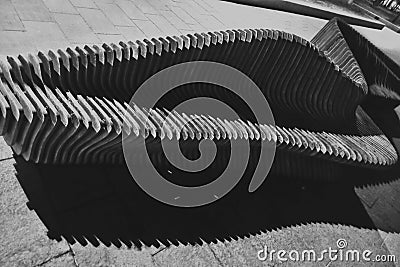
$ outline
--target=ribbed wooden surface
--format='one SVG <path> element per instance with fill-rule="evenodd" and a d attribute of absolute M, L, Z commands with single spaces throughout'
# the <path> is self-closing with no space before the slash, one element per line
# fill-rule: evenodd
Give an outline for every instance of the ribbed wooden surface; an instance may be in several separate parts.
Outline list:
<path fill-rule="evenodd" d="M 123 132 L 134 137 L 158 142 L 162 139 L 180 139 L 188 141 L 198 139 L 229 140 L 233 143 L 238 137 L 254 141 L 276 143 L 278 150 L 274 170 L 280 173 L 294 175 L 302 168 L 320 168 L 325 164 L 337 168 L 344 164 L 370 168 L 390 167 L 397 162 L 398 156 L 390 142 L 359 105 L 371 91 L 370 78 L 371 59 L 367 58 L 367 71 L 354 54 L 352 48 L 334 20 L 326 25 L 313 40 L 314 44 L 294 35 L 279 31 L 260 29 L 223 31 L 153 39 L 133 42 L 71 48 L 15 58 L 9 56 L 6 62 L 1 62 L 0 101 L 0 132 L 15 152 L 28 160 L 36 162 L 69 164 L 98 163 L 123 163 L 121 137 Z M 259 124 L 248 121 L 234 121 L 198 114 L 182 114 L 164 109 L 150 109 L 146 107 L 131 106 L 127 103 L 141 83 L 158 71 L 178 63 L 197 60 L 205 60 L 223 63 L 236 68 L 250 77 L 259 87 L 269 102 L 276 118 L 277 126 Z M 379 75 L 371 79 L 392 92 L 391 98 L 396 98 L 394 67 L 384 59 L 375 62 L 379 68 L 385 68 L 386 81 Z M 216 88 L 211 89 L 204 84 L 188 86 L 186 93 L 196 95 L 199 90 L 215 90 L 214 95 L 224 94 Z M 158 151 L 153 151 L 153 157 L 157 158 Z M 380 54 L 376 52 L 372 58 L 377 58 Z M 357 40 L 363 45 L 361 37 Z"/>
<path fill-rule="evenodd" d="M 400 105 L 400 66 L 363 36 L 344 22 L 337 19 L 333 19 L 322 28 L 310 42 L 314 44 L 329 58 L 342 69 L 348 73 L 352 79 L 359 81 L 365 88 L 369 87 L 368 91 L 370 95 L 387 99 L 394 100 L 396 105 Z"/>

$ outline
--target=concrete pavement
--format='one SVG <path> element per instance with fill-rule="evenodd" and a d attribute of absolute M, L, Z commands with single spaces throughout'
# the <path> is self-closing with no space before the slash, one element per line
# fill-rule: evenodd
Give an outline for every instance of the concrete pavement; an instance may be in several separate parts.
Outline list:
<path fill-rule="evenodd" d="M 328 195 L 320 194 L 320 190 L 309 190 L 307 195 L 300 194 L 296 200 L 284 187 L 276 197 L 265 203 L 258 203 L 255 211 L 235 220 L 235 215 L 227 214 L 232 217 L 231 225 L 261 221 L 258 234 L 233 236 L 215 243 L 191 245 L 168 246 L 163 245 L 144 247 L 140 250 L 125 247 L 117 248 L 112 244 L 108 247 L 101 242 L 95 248 L 91 243 L 83 247 L 78 241 L 71 245 L 64 239 L 57 241 L 48 237 L 47 232 L 51 226 L 51 219 L 41 217 L 44 213 L 63 218 L 73 217 L 79 223 L 76 211 L 83 210 L 102 200 L 106 206 L 110 195 L 118 200 L 119 192 L 110 193 L 107 186 L 100 186 L 94 193 L 89 191 L 90 187 L 81 180 L 80 189 L 64 197 L 62 215 L 52 212 L 54 202 L 47 200 L 48 189 L 36 167 L 28 165 L 19 170 L 23 164 L 17 164 L 10 149 L 0 138 L 0 266 L 218 266 L 244 266 L 273 265 L 279 262 L 262 262 L 257 259 L 257 253 L 265 245 L 270 249 L 322 249 L 335 246 L 337 239 L 345 237 L 351 249 L 371 249 L 376 254 L 396 254 L 399 264 L 400 256 L 400 180 L 385 184 L 356 188 L 347 188 L 347 195 L 339 191 L 331 191 Z M 0 0 L 0 56 L 34 53 L 39 50 L 55 49 L 78 45 L 133 40 L 147 37 L 183 34 L 196 31 L 206 31 L 253 27 L 278 29 L 294 33 L 309 40 L 327 21 L 288 13 L 211 0 L 27 0 Z M 400 37 L 387 30 L 379 31 L 356 27 L 376 44 L 394 55 L 400 55 Z M 319 213 L 326 209 L 328 214 L 314 220 L 297 220 L 289 215 L 298 212 L 313 214 Z M 352 214 L 354 209 L 371 219 L 371 226 L 360 225 Z M 269 218 L 275 218 L 278 209 L 285 226 L 269 228 Z M 30 204 L 34 203 L 49 202 L 45 211 L 29 210 Z M 284 266 L 298 266 L 302 265 L 321 266 L 321 263 L 300 263 L 285 262 Z M 324 266 L 344 266 L 349 263 L 324 260 Z M 315 210 L 308 210 L 309 203 L 328 203 L 330 207 L 314 206 Z M 168 225 L 168 218 L 159 218 L 159 226 Z M 103 211 L 99 207 L 91 215 L 96 218 Z M 187 232 L 192 225 L 182 225 L 181 232 Z M 142 220 L 148 214 L 138 214 L 138 221 Z M 285 198 L 294 202 L 283 205 Z M 308 205 L 298 204 L 306 198 Z M 386 262 L 380 266 L 394 266 Z"/>

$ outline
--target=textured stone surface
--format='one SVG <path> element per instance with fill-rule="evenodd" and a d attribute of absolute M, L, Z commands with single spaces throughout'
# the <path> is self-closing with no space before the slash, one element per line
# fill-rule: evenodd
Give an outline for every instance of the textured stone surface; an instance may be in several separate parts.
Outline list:
<path fill-rule="evenodd" d="M 11 158 L 13 153 L 10 146 L 7 145 L 3 137 L 0 137 L 0 161 L 3 161 Z"/>
<path fill-rule="evenodd" d="M 137 8 L 133 3 L 127 0 L 117 0 L 116 2 L 123 11 L 127 14 L 130 19 L 141 20 L 147 20 L 147 19 L 142 11 Z"/>
<path fill-rule="evenodd" d="M 218 259 L 215 257 L 211 248 L 206 245 L 202 246 L 197 245 L 193 246 L 185 246 L 181 245 L 177 247 L 172 247 L 162 250 L 153 256 L 155 262 L 157 266 L 174 266 L 178 264 L 182 266 L 219 266 Z"/>
<path fill-rule="evenodd" d="M 58 49 L 64 47 L 66 47 L 69 43 L 68 39 L 67 39 L 57 23 L 53 22 L 33 21 L 25 21 L 24 23 L 26 30 L 30 37 L 33 46 L 38 50 L 54 49 Z"/>
<path fill-rule="evenodd" d="M 117 44 L 121 41 L 125 41 L 126 39 L 123 35 L 119 34 L 96 34 L 96 35 L 101 42 L 109 43 L 113 43 Z"/>
<path fill-rule="evenodd" d="M 0 17 L 0 30 L 23 31 L 24 27 L 16 11 L 14 6 L 12 4 L 11 0 L 4 0 L 1 2 Z"/>
<path fill-rule="evenodd" d="M 116 31 L 113 25 L 109 19 L 108 21 L 108 19 L 103 12 L 97 9 L 85 8 L 78 8 L 78 10 L 86 22 L 92 30 L 96 33 L 108 34 L 112 34 L 116 32 Z"/>
<path fill-rule="evenodd" d="M 144 249 L 140 251 L 138 250 L 123 248 L 118 249 L 112 248 L 108 248 L 102 245 L 99 247 L 93 247 L 89 246 L 82 248 L 79 244 L 71 246 L 74 252 L 76 261 L 79 266 L 142 266 L 155 266 L 151 254 L 152 249 Z"/>
<path fill-rule="evenodd" d="M 97 8 L 96 4 L 91 0 L 70 0 L 70 2 L 71 2 L 73 6 L 78 7 L 95 8 Z"/>
<path fill-rule="evenodd" d="M 48 9 L 44 4 L 42 1 L 30 0 L 14 0 L 13 3 L 18 14 L 21 20 L 34 21 L 54 21 L 54 20 L 51 14 Z"/>
<path fill-rule="evenodd" d="M 160 29 L 163 34 L 171 35 L 172 34 L 176 34 L 178 31 L 167 19 L 160 15 L 154 15 L 150 14 L 146 16 L 155 24 L 158 29 Z"/>
<path fill-rule="evenodd" d="M 0 266 L 31 266 L 40 264 L 52 258 L 69 251 L 69 247 L 65 241 L 59 242 L 49 239 L 46 234 L 46 228 L 39 219 L 34 212 L 30 211 L 27 206 L 27 198 L 16 177 L 16 172 L 14 167 L 15 161 L 12 159 L 0 162 L 0 245 Z M 33 188 L 41 185 L 35 185 L 28 190 L 36 190 Z"/>
<path fill-rule="evenodd" d="M 138 28 L 142 30 L 145 34 L 148 37 L 152 36 L 152 37 L 156 36 L 157 37 L 165 35 L 162 32 L 152 21 L 148 21 L 136 20 L 134 22 Z"/>
<path fill-rule="evenodd" d="M 164 17 L 166 19 L 176 28 L 180 30 L 184 29 L 185 30 L 191 30 L 191 27 L 187 24 L 173 12 L 169 10 L 164 10 L 160 12 Z"/>
<path fill-rule="evenodd" d="M 94 33 L 90 28 L 85 22 L 82 17 L 78 15 L 66 14 L 55 14 L 55 18 L 61 29 L 69 40 L 70 42 L 75 43 L 98 43 L 99 41 Z"/>
<path fill-rule="evenodd" d="M 122 26 L 118 26 L 116 27 L 119 32 L 128 40 L 132 40 L 141 39 L 145 38 L 146 35 L 135 25 L 133 26 L 124 27 Z"/>
<path fill-rule="evenodd" d="M 41 266 L 48 267 L 76 267 L 77 265 L 71 253 L 65 253 L 67 254 L 62 254 L 52 258 L 48 259 L 48 261 L 44 262 L 43 262 Z"/>
<path fill-rule="evenodd" d="M 32 47 L 32 43 L 31 45 L 30 40 L 28 33 L 27 35 L 24 28 L 24 31 L 5 31 L 1 32 L 1 44 L 0 55 L 4 56 L 9 55 L 15 55 L 22 51 L 30 51 L 35 50 L 35 47 Z"/>
<path fill-rule="evenodd" d="M 114 4 L 97 4 L 99 7 L 113 24 L 117 26 L 132 26 L 134 25 L 132 21 L 130 19 L 121 9 L 118 5 Z"/>
<path fill-rule="evenodd" d="M 73 14 L 77 14 L 78 12 L 70 2 L 69 0 L 62 1 L 56 0 L 42 0 L 51 12 L 64 13 Z"/>

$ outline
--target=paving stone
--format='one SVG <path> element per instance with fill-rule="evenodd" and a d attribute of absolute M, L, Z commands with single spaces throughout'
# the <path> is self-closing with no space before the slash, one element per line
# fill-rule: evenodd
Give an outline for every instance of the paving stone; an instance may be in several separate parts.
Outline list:
<path fill-rule="evenodd" d="M 78 14 L 77 10 L 74 7 L 69 1 L 69 0 L 60 1 L 58 0 L 42 0 L 51 12 L 63 13 L 72 14 Z"/>
<path fill-rule="evenodd" d="M 13 4 L 21 20 L 34 21 L 54 21 L 53 17 L 52 16 L 47 8 L 42 1 L 32 0 L 13 0 Z"/>
<path fill-rule="evenodd" d="M 127 0 L 116 0 L 116 2 L 123 11 L 127 14 L 130 19 L 141 20 L 147 20 L 147 19 L 143 12 L 136 7 L 133 3 Z"/>
<path fill-rule="evenodd" d="M 201 31 L 187 30 L 179 30 L 179 33 L 182 35 L 190 34 L 194 32 L 201 32 Z"/>
<path fill-rule="evenodd" d="M 57 23 L 53 22 L 24 21 L 27 33 L 30 37 L 31 41 L 35 46 L 39 50 L 58 49 L 68 46 L 69 42 L 62 31 Z"/>
<path fill-rule="evenodd" d="M 0 161 L 2 161 L 6 159 L 10 159 L 12 157 L 13 153 L 11 147 L 6 144 L 3 137 L 0 137 Z"/>
<path fill-rule="evenodd" d="M 236 257 L 236 255 L 231 252 L 226 245 L 227 242 L 228 244 L 228 240 L 223 242 L 219 242 L 215 244 L 209 244 L 208 246 L 210 249 L 215 259 L 216 259 L 220 266 L 245 266 L 242 259 Z"/>
<path fill-rule="evenodd" d="M 134 25 L 132 21 L 129 18 L 121 9 L 118 5 L 112 4 L 107 4 L 101 3 L 96 5 L 98 5 L 98 6 L 112 23 L 117 26 L 132 26 Z"/>
<path fill-rule="evenodd" d="M 263 263 L 257 258 L 258 251 L 262 249 L 263 245 L 257 238 L 253 237 L 248 238 L 242 238 L 238 240 L 234 240 L 230 242 L 225 242 L 224 244 L 225 250 L 229 251 L 229 253 L 233 255 L 237 262 L 239 262 L 241 266 L 259 266 Z M 210 247 L 213 245 L 209 245 Z"/>
<path fill-rule="evenodd" d="M 96 33 L 111 34 L 113 34 L 117 33 L 116 30 L 110 20 L 107 19 L 107 18 L 102 11 L 97 9 L 81 8 L 77 8 L 79 12 L 83 18 L 87 23 L 92 30 Z"/>
<path fill-rule="evenodd" d="M 97 41 L 92 43 L 82 43 L 74 42 L 70 43 L 69 47 L 77 47 L 75 46 L 84 47 L 86 45 L 90 46 L 97 45 L 101 44 L 100 39 L 99 41 L 96 35 L 96 37 Z"/>
<path fill-rule="evenodd" d="M 397 191 L 397 195 L 399 195 L 400 193 L 400 179 L 398 179 L 396 180 L 391 182 L 392 188 L 393 188 Z"/>
<path fill-rule="evenodd" d="M 393 181 L 391 182 L 373 186 L 368 186 L 368 191 L 369 191 L 371 195 L 375 196 L 376 198 L 380 198 L 385 202 L 389 204 L 400 213 L 400 195 L 399 191 L 400 187 L 396 182 L 397 181 Z"/>
<path fill-rule="evenodd" d="M 161 31 L 153 22 L 149 21 L 141 21 L 137 20 L 139 21 L 134 21 L 134 22 L 139 29 L 144 32 L 146 36 L 150 38 L 155 37 L 159 37 L 165 35 Z"/>
<path fill-rule="evenodd" d="M 369 213 L 368 215 L 373 223 L 375 227 L 383 231 L 389 232 L 393 232 L 395 230 L 387 223 L 386 218 L 387 217 L 380 217 L 379 214 L 375 213 Z"/>
<path fill-rule="evenodd" d="M 121 41 L 125 41 L 126 39 L 123 35 L 119 34 L 112 34 L 114 35 L 108 34 L 96 34 L 99 40 L 103 43 L 113 43 L 117 44 Z"/>
<path fill-rule="evenodd" d="M 199 244 L 194 246 L 190 245 L 187 246 L 181 245 L 177 247 L 173 246 L 169 247 L 159 252 L 153 256 L 155 262 L 157 266 L 220 266 L 218 260 L 214 257 L 213 252 L 207 245 L 200 246 Z"/>
<path fill-rule="evenodd" d="M 170 6 L 170 9 L 180 18 L 186 23 L 191 24 L 196 24 L 197 22 L 194 18 L 189 15 L 185 10 L 179 7 Z"/>
<path fill-rule="evenodd" d="M 195 24 L 191 25 L 190 25 L 192 33 L 193 32 L 206 32 L 209 30 L 202 25 L 198 23 Z"/>
<path fill-rule="evenodd" d="M 37 216 L 35 212 L 28 209 L 26 204 L 28 200 L 17 179 L 16 175 L 16 171 L 14 167 L 15 160 L 0 162 L 0 250 L 0 266 L 33 266 L 44 262 L 49 259 L 68 251 L 69 247 L 65 241 L 59 242 L 51 240 L 46 236 L 46 228 Z"/>
<path fill-rule="evenodd" d="M 162 10 L 169 10 L 168 6 L 167 8 L 168 1 L 166 0 L 148 0 L 148 3 L 152 5 L 152 7 L 159 11 Z"/>
<path fill-rule="evenodd" d="M 161 15 L 162 15 L 176 28 L 180 30 L 190 30 L 192 29 L 190 25 L 186 23 L 181 19 L 173 12 L 169 10 L 170 11 L 160 11 Z"/>
<path fill-rule="evenodd" d="M 97 4 L 110 4 L 115 3 L 115 0 L 92 0 Z"/>
<path fill-rule="evenodd" d="M 250 6 L 240 5 L 219 1 L 215 1 L 214 5 L 216 11 L 220 11 L 218 19 L 225 25 L 230 28 L 266 28 L 270 29 L 283 30 L 294 33 L 299 36 L 309 40 L 318 32 L 318 29 L 322 28 L 326 21 L 309 17 L 288 13 L 260 8 L 255 8 Z"/>
<path fill-rule="evenodd" d="M 14 7 L 11 2 L 11 0 L 2 0 L 1 2 L 0 15 L 0 30 L 20 31 L 24 31 L 24 27 Z"/>
<path fill-rule="evenodd" d="M 196 15 L 196 20 L 203 26 L 209 30 L 221 30 L 225 28 L 225 25 L 215 18 L 214 16 L 210 15 L 205 15 L 200 14 Z"/>
<path fill-rule="evenodd" d="M 117 249 L 113 248 L 108 248 L 102 244 L 98 247 L 94 247 L 90 245 L 83 247 L 79 244 L 75 244 L 71 246 L 75 256 L 78 266 L 86 267 L 95 266 L 155 266 L 152 260 L 151 253 L 151 249 L 144 249 L 140 251 L 132 248 L 132 249 L 125 248 L 125 247 Z"/>
<path fill-rule="evenodd" d="M 0 34 L 1 38 L 0 39 L 0 48 L 1 46 L 0 53 L 2 55 L 14 55 L 18 54 L 22 51 L 31 51 L 36 49 L 30 42 L 29 36 L 25 33 L 27 32 L 13 31 L 2 31 Z"/>
<path fill-rule="evenodd" d="M 91 0 L 70 0 L 70 2 L 71 2 L 73 6 L 78 7 L 94 8 L 96 9 L 97 7 L 95 3 Z"/>
<path fill-rule="evenodd" d="M 144 13 L 149 14 L 158 14 L 158 12 L 152 5 L 147 2 L 147 0 L 135 0 L 131 1 Z"/>
<path fill-rule="evenodd" d="M 81 16 L 77 15 L 67 14 L 55 14 L 55 18 L 61 29 L 64 33 L 68 40 L 74 43 L 98 43 L 98 40 L 96 36 L 93 32 L 84 21 Z"/>
<path fill-rule="evenodd" d="M 400 234 L 392 233 L 387 233 L 383 231 L 378 230 L 378 232 L 380 235 L 382 239 L 382 247 L 386 247 L 387 251 L 390 253 L 387 253 L 393 255 L 396 257 L 397 261 L 397 263 L 400 263 Z"/>
<path fill-rule="evenodd" d="M 373 185 L 361 188 L 358 188 L 355 190 L 358 195 L 367 206 L 368 208 L 372 208 L 379 198 L 387 205 L 391 207 L 400 213 L 400 184 L 396 181 L 390 181 L 392 182 L 377 185 Z"/>
<path fill-rule="evenodd" d="M 207 10 L 197 3 L 198 2 L 192 1 L 186 1 L 179 4 L 179 7 L 183 8 L 188 13 L 193 17 L 194 17 L 199 14 L 205 14 L 209 15 L 210 13 L 211 12 Z"/>
<path fill-rule="evenodd" d="M 196 0 L 196 2 L 198 5 L 204 7 L 202 8 L 208 11 L 211 12 L 216 8 L 213 6 L 213 2 L 211 1 Z"/>
<path fill-rule="evenodd" d="M 118 26 L 116 27 L 119 32 L 128 40 L 132 40 L 141 39 L 145 38 L 147 36 L 135 25 L 131 27 L 126 27 Z"/>
<path fill-rule="evenodd" d="M 74 261 L 74 257 L 70 254 L 72 253 L 66 253 L 61 256 L 53 258 L 47 262 L 42 264 L 41 266 L 48 267 L 75 267 L 77 266 L 75 262 Z"/>
<path fill-rule="evenodd" d="M 365 209 L 367 211 L 370 218 L 372 214 L 376 214 L 376 216 L 383 219 L 387 225 L 389 225 L 394 231 L 399 232 L 400 232 L 400 213 L 392 206 L 395 205 L 391 203 L 380 197 L 376 201 L 373 207 Z M 379 224 L 374 224 L 378 227 L 379 227 Z"/>
<path fill-rule="evenodd" d="M 362 187 L 358 188 L 355 188 L 355 191 L 358 196 L 367 206 L 371 208 L 375 203 L 378 198 L 378 196 L 375 191 L 374 193 L 371 189 L 371 187 Z"/>
<path fill-rule="evenodd" d="M 148 14 L 147 16 L 162 32 L 166 35 L 172 35 L 176 34 L 178 30 L 166 19 L 161 15 L 154 15 Z"/>
<path fill-rule="evenodd" d="M 115 0 L 92 0 L 97 4 L 111 4 L 115 3 Z"/>

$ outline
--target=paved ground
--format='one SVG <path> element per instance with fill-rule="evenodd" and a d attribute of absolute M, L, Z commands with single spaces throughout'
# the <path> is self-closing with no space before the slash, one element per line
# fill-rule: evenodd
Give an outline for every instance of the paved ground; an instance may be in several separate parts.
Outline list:
<path fill-rule="evenodd" d="M 214 210 L 198 211 L 209 216 L 207 220 L 196 223 L 196 219 L 186 217 L 174 218 L 167 213 L 155 216 L 150 205 L 141 208 L 142 213 L 128 207 L 122 210 L 119 205 L 126 188 L 109 189 L 109 185 L 115 186 L 119 178 L 117 170 L 100 169 L 109 173 L 91 177 L 83 175 L 77 177 L 62 175 L 67 169 L 60 170 L 57 175 L 49 173 L 43 174 L 38 167 L 13 158 L 10 148 L 0 138 L 0 266 L 189 266 L 193 265 L 212 266 L 249 266 L 262 264 L 257 258 L 257 252 L 265 245 L 270 249 L 314 249 L 320 251 L 329 247 L 335 248 L 337 239 L 342 238 L 347 240 L 349 249 L 372 250 L 375 254 L 395 254 L 400 259 L 400 181 L 362 187 L 347 187 L 307 184 L 291 185 L 277 183 L 258 194 L 257 199 L 243 201 L 239 198 Z M 286 13 L 210 0 L 40 0 L 0 0 L 0 55 L 13 55 L 45 49 L 52 49 L 81 44 L 94 44 L 162 35 L 181 34 L 196 31 L 220 30 L 231 28 L 264 27 L 285 30 L 309 39 L 324 25 L 325 21 Z M 140 250 L 117 245 L 125 242 L 106 238 L 90 239 L 87 232 L 96 233 L 104 221 L 114 218 L 105 224 L 110 229 L 126 229 L 125 213 L 134 213 L 131 228 L 140 227 L 140 231 L 153 238 Z M 394 55 L 400 55 L 400 37 L 389 30 L 378 31 L 357 27 L 377 44 Z M 62 221 L 73 229 L 82 230 L 82 241 L 74 231 L 78 243 L 66 238 L 57 241 L 53 220 Z M 167 236 L 180 236 L 183 244 L 167 246 L 157 242 L 157 238 L 164 244 L 163 231 L 169 232 Z M 330 262 L 326 259 L 321 263 L 306 263 L 315 266 L 343 266 L 345 262 Z M 213 233 L 222 228 L 218 243 L 210 242 L 213 236 L 207 234 L 207 229 Z M 376 266 L 394 266 L 387 262 Z M 279 263 L 265 261 L 264 264 L 273 265 Z M 84 246 L 86 237 L 91 244 Z M 64 181 L 59 176 L 68 176 Z M 202 246 L 200 239 L 207 241 Z M 84 224 L 88 229 L 79 228 Z M 189 231 L 193 236 L 185 236 Z"/>

